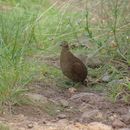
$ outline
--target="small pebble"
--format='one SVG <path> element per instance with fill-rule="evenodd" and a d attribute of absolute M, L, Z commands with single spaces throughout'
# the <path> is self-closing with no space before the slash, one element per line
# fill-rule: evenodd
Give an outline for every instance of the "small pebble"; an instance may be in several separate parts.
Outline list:
<path fill-rule="evenodd" d="M 65 119 L 66 117 L 66 115 L 65 114 L 62 114 L 58 115 L 58 118 L 61 119 Z"/>
<path fill-rule="evenodd" d="M 130 113 L 126 113 L 128 114 L 122 116 L 122 121 L 126 123 L 126 124 L 130 124 Z"/>
<path fill-rule="evenodd" d="M 29 129 L 33 128 L 33 124 L 31 123 L 30 122 L 27 126 Z"/>
<path fill-rule="evenodd" d="M 121 128 L 125 127 L 125 124 L 121 121 L 119 119 L 115 119 L 112 124 L 112 127 L 115 128 Z"/>

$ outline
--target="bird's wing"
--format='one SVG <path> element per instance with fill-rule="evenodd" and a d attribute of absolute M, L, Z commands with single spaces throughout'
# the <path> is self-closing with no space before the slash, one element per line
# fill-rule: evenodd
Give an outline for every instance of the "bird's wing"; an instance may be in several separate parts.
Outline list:
<path fill-rule="evenodd" d="M 84 71 L 84 69 L 83 65 L 78 62 L 74 62 L 76 63 L 73 63 L 72 68 L 72 73 L 74 73 L 80 76 Z"/>

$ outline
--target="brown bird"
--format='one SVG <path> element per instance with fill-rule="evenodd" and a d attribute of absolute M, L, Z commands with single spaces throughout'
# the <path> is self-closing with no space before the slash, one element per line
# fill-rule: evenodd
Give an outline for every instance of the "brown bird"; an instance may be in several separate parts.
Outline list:
<path fill-rule="evenodd" d="M 61 45 L 62 47 L 60 58 L 60 64 L 63 74 L 73 81 L 76 82 L 82 82 L 86 79 L 87 75 L 87 69 L 86 67 L 81 60 L 76 57 L 70 52 L 68 44 L 65 40 Z"/>

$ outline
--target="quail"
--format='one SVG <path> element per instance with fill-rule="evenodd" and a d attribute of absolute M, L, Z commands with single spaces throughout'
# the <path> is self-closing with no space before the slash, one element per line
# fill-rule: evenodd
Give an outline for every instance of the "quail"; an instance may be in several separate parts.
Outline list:
<path fill-rule="evenodd" d="M 60 59 L 60 63 L 61 69 L 64 75 L 70 79 L 75 82 L 84 82 L 85 78 L 86 80 L 87 74 L 87 69 L 83 62 L 78 58 L 72 54 L 73 53 L 69 50 L 69 46 L 67 42 L 65 41 L 64 40 L 61 44 L 62 49 L 61 52 Z"/>

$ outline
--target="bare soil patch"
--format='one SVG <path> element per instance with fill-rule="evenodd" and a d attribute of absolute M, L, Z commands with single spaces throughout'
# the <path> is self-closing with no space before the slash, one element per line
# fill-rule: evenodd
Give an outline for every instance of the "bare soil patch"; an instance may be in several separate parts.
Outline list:
<path fill-rule="evenodd" d="M 56 128 L 53 126 L 58 125 L 62 122 L 67 123 L 71 125 L 72 124 L 74 125 L 78 123 L 84 125 L 88 124 L 92 122 L 101 122 L 108 125 L 112 126 L 113 122 L 116 120 L 118 120 L 125 124 L 125 125 L 121 127 L 130 127 L 129 120 L 130 120 L 130 116 L 127 117 L 129 119 L 125 119 L 129 112 L 130 110 L 130 106 L 125 103 L 121 101 L 119 101 L 115 103 L 113 103 L 106 98 L 105 94 L 101 93 L 96 93 L 85 92 L 87 91 L 82 92 L 78 90 L 75 93 L 71 94 L 68 89 L 63 90 L 57 87 L 44 85 L 44 82 L 40 81 L 38 82 L 33 82 L 33 84 L 30 84 L 29 88 L 33 90 L 33 91 L 28 93 L 33 94 L 31 95 L 37 94 L 48 100 L 46 101 L 42 100 L 42 101 L 38 100 L 37 103 L 31 105 L 27 105 L 13 106 L 12 115 L 9 115 L 5 114 L 0 120 L 4 123 L 9 125 L 14 128 L 19 130 L 23 128 L 28 129 L 31 127 L 35 130 L 35 127 L 42 127 L 49 123 L 50 124 L 52 123 L 53 128 Z M 35 96 L 36 100 L 40 97 Z"/>

